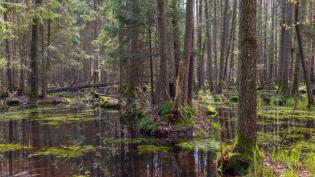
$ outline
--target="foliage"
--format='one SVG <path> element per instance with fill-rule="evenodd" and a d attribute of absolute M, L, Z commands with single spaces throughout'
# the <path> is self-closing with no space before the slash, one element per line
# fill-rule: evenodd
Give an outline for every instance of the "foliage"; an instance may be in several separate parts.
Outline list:
<path fill-rule="evenodd" d="M 140 122 L 138 127 L 139 127 L 140 132 L 141 132 L 146 135 L 150 136 L 154 135 L 154 134 L 158 128 L 159 126 L 159 124 L 151 119 L 147 116 L 145 116 Z"/>
<path fill-rule="evenodd" d="M 171 114 L 173 109 L 175 105 L 175 102 L 173 101 L 166 101 L 168 102 L 164 102 L 160 107 L 159 114 L 162 118 L 167 116 Z"/>

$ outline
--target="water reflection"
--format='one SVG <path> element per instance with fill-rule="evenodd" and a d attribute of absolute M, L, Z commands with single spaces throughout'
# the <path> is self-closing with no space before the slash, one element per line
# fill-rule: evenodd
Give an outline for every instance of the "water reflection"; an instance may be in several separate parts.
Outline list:
<path fill-rule="evenodd" d="M 88 112 L 89 121 L 82 122 L 78 121 L 69 122 L 65 124 L 48 124 L 48 120 L 40 121 L 42 117 L 51 117 L 51 113 L 58 116 L 62 115 L 66 116 L 70 114 L 75 115 L 80 114 L 81 116 L 83 112 L 70 110 L 66 111 L 62 109 L 47 112 L 47 116 L 45 112 L 38 112 L 34 111 L 27 114 L 21 114 L 17 116 L 26 116 L 30 119 L 23 119 L 12 121 L 4 121 L 0 122 L 0 142 L 3 144 L 16 144 L 28 146 L 32 146 L 32 150 L 22 150 L 4 153 L 0 153 L 0 177 L 15 176 L 36 176 L 51 177 L 49 176 L 65 177 L 79 175 L 113 177 L 200 177 L 216 177 L 216 171 L 215 163 L 216 155 L 211 152 L 201 152 L 196 149 L 194 152 L 186 152 L 179 148 L 174 148 L 168 153 L 153 152 L 139 153 L 138 148 L 138 144 L 122 144 L 108 145 L 103 142 L 104 138 L 121 138 L 135 136 L 133 126 L 122 124 L 118 112 L 104 112 L 97 110 Z M 68 146 L 71 145 L 93 145 L 97 149 L 78 158 L 58 158 L 51 156 L 38 156 L 34 155 L 36 151 L 44 147 L 53 147 Z"/>
<path fill-rule="evenodd" d="M 104 138 L 109 138 L 116 139 L 137 137 L 134 125 L 126 125 L 117 112 L 95 110 L 81 111 L 69 109 L 49 109 L 45 111 L 33 111 L 23 114 L 16 114 L 24 118 L 10 121 L 0 121 L 0 143 L 5 144 L 16 144 L 34 147 L 30 150 L 22 150 L 4 153 L 0 153 L 0 177 L 15 176 L 20 176 L 67 177 L 76 175 L 102 177 L 217 177 L 215 160 L 217 155 L 213 152 L 205 152 L 201 151 L 196 148 L 193 152 L 188 152 L 173 145 L 169 153 L 153 152 L 139 153 L 138 146 L 142 143 L 121 144 L 108 144 L 104 143 Z M 288 145 L 295 142 L 304 141 L 313 141 L 315 132 L 314 129 L 315 124 L 312 120 L 307 121 L 284 119 L 278 119 L 258 118 L 258 126 L 259 142 L 262 147 L 269 147 L 273 142 L 276 146 L 280 141 Z M 96 150 L 88 153 L 78 158 L 57 158 L 53 156 L 35 156 L 36 151 L 44 147 L 53 147 L 70 146 L 72 145 L 93 145 Z M 223 108 L 218 110 L 220 116 L 211 120 L 211 122 L 220 122 L 220 127 L 219 135 L 222 142 L 231 142 L 235 137 L 237 129 L 235 110 Z M 55 118 L 53 123 L 46 119 L 54 116 L 76 118 L 82 119 L 85 121 L 62 121 L 58 122 Z"/>

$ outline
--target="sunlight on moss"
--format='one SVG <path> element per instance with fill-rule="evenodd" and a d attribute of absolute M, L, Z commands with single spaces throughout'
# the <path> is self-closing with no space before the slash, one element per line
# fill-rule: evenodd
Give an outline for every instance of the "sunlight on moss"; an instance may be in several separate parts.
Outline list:
<path fill-rule="evenodd" d="M 96 120 L 92 118 L 90 118 L 80 117 L 76 115 L 67 115 L 69 116 L 52 117 L 45 118 L 41 119 L 41 124 L 55 125 L 56 126 L 62 124 L 68 124 L 76 122 L 76 123 L 80 122 L 79 123 L 91 121 Z"/>
<path fill-rule="evenodd" d="M 31 146 L 26 146 L 15 144 L 0 144 L 0 153 L 7 152 L 9 152 L 21 150 L 28 150 L 32 148 Z"/>
<path fill-rule="evenodd" d="M 177 144 L 176 145 L 184 150 L 189 151 L 194 151 L 196 149 L 207 152 L 210 151 L 217 151 L 219 149 L 220 145 L 220 143 L 219 142 L 214 140 L 215 139 L 208 139 L 204 140 L 200 140 L 184 141 Z"/>
<path fill-rule="evenodd" d="M 126 144 L 124 145 L 131 144 L 136 144 L 140 143 L 144 140 L 143 138 L 133 139 L 117 138 L 118 139 L 114 138 L 107 138 L 103 140 L 104 145 L 105 144 L 115 145 Z"/>
<path fill-rule="evenodd" d="M 72 176 L 73 177 L 90 177 L 91 176 L 91 172 L 90 171 L 86 171 L 86 172 L 83 173 L 85 174 L 81 174 Z"/>
<path fill-rule="evenodd" d="M 139 153 L 147 153 L 154 152 L 167 153 L 171 150 L 170 147 L 164 146 L 148 145 L 141 145 L 137 147 Z"/>
<path fill-rule="evenodd" d="M 94 147 L 90 145 L 82 146 L 76 146 L 72 145 L 74 146 L 70 146 L 52 147 L 44 148 L 36 152 L 35 155 L 44 156 L 54 156 L 58 158 L 76 158 L 80 157 L 89 152 L 95 151 L 95 149 Z"/>

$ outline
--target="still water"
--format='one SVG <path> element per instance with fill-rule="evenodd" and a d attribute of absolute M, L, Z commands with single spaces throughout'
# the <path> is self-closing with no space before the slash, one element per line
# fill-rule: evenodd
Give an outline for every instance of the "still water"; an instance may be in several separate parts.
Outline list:
<path fill-rule="evenodd" d="M 69 108 L 53 107 L 11 112 L 0 114 L 0 145 L 18 145 L 24 148 L 7 151 L 0 148 L 0 177 L 15 176 L 65 177 L 80 176 L 127 177 L 217 177 L 215 161 L 220 150 L 215 150 L 229 143 L 235 136 L 237 129 L 235 118 L 235 109 L 219 109 L 219 118 L 214 118 L 208 124 L 220 123 L 216 131 L 209 132 L 209 137 L 203 139 L 207 141 L 212 138 L 211 144 L 202 144 L 200 138 L 197 143 L 187 144 L 195 146 L 188 150 L 175 145 L 182 140 L 167 140 L 163 141 L 148 138 L 144 138 L 137 134 L 135 126 L 124 123 L 119 116 L 119 112 L 98 110 L 81 110 Z M 267 120 L 260 118 L 259 129 L 259 141 L 261 146 L 267 148 L 280 140 L 273 141 L 268 137 L 281 137 L 283 130 L 296 127 L 314 130 L 314 121 L 306 122 L 296 122 L 292 123 L 285 120 Z M 286 138 L 283 142 L 287 144 L 314 139 L 314 131 L 302 131 L 299 135 Z M 70 151 L 61 151 L 70 147 Z M 209 146 L 217 146 L 212 148 L 203 148 Z M 49 146 L 55 148 L 49 150 Z M 88 150 L 80 152 L 84 148 Z"/>

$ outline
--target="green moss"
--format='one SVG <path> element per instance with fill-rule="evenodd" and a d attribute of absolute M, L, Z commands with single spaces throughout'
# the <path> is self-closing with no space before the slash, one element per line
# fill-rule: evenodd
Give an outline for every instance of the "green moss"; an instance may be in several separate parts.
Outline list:
<path fill-rule="evenodd" d="M 80 123 L 78 122 L 84 123 L 82 122 L 87 122 L 95 120 L 96 119 L 82 117 L 75 115 L 67 115 L 69 116 L 52 117 L 42 118 L 40 121 L 41 124 L 45 124 L 57 126 L 63 124 L 70 124 L 75 122 Z"/>
<path fill-rule="evenodd" d="M 110 97 L 101 96 L 101 100 L 100 98 L 101 102 L 100 107 L 104 109 L 109 109 L 118 110 L 120 109 L 120 105 L 118 100 Z"/>
<path fill-rule="evenodd" d="M 216 117 L 218 114 L 215 107 L 211 105 L 207 106 L 207 115 L 212 117 Z"/>
<path fill-rule="evenodd" d="M 315 113 L 313 110 L 309 110 L 299 109 L 293 111 L 293 108 L 289 107 L 275 107 L 269 106 L 267 107 L 260 107 L 258 110 L 258 115 L 259 117 L 263 117 L 269 119 L 289 119 L 293 118 L 296 120 L 315 120 Z"/>
<path fill-rule="evenodd" d="M 212 126 L 215 130 L 220 130 L 220 126 L 221 127 L 219 122 L 214 122 L 213 121 Z"/>
<path fill-rule="evenodd" d="M 148 153 L 153 152 L 168 153 L 171 149 L 170 147 L 164 146 L 147 145 L 146 145 L 141 145 L 137 147 L 139 153 Z"/>
<path fill-rule="evenodd" d="M 145 139 L 140 138 L 136 139 L 118 138 L 119 139 L 115 138 L 107 138 L 103 140 L 103 143 L 107 145 L 113 145 L 128 144 L 136 144 L 140 143 Z"/>
<path fill-rule="evenodd" d="M 35 155 L 44 156 L 54 156 L 58 158 L 77 158 L 82 156 L 87 153 L 95 150 L 95 148 L 93 146 L 89 145 L 85 146 L 70 146 L 52 147 L 44 148 L 36 152 Z"/>
<path fill-rule="evenodd" d="M 29 146 L 25 146 L 16 144 L 0 144 L 0 153 L 9 152 L 21 150 L 28 150 L 33 148 Z"/>
<path fill-rule="evenodd" d="M 180 142 L 175 145 L 186 151 L 194 151 L 196 149 L 206 152 L 211 151 L 218 151 L 219 147 L 219 142 L 214 139 L 207 139 L 203 140 L 199 140 L 185 141 Z"/>
<path fill-rule="evenodd" d="M 138 127 L 139 127 L 140 132 L 146 135 L 150 136 L 154 135 L 154 134 L 158 128 L 159 126 L 159 124 L 151 119 L 147 116 L 146 116 L 140 121 L 142 122 L 140 122 Z"/>

